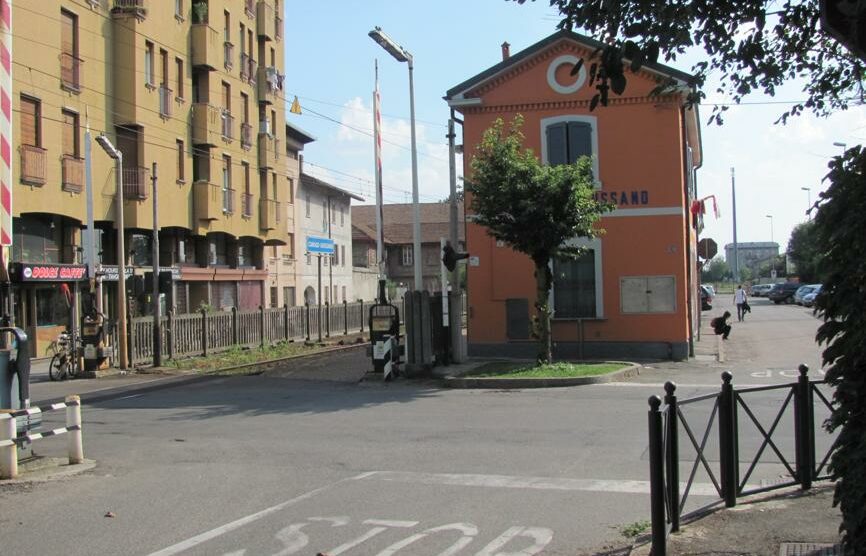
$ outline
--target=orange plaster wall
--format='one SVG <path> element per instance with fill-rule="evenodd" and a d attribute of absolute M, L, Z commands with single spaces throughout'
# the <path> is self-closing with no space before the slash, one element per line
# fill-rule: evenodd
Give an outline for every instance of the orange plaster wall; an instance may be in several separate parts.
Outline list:
<path fill-rule="evenodd" d="M 541 154 L 541 120 L 566 114 L 597 117 L 599 176 L 603 192 L 645 190 L 649 196 L 648 204 L 622 207 L 643 209 L 681 207 L 681 215 L 604 217 L 601 226 L 607 231 L 602 237 L 604 320 L 584 322 L 585 340 L 680 342 L 688 341 L 687 242 L 694 245 L 694 236 L 686 231 L 688 212 L 685 195 L 683 148 L 684 143 L 682 115 L 677 98 L 621 100 L 612 95 L 613 103 L 590 112 L 587 104 L 595 90 L 585 86 L 573 95 L 560 95 L 547 86 L 546 72 L 549 62 L 561 54 L 587 55 L 579 47 L 564 44 L 557 51 L 500 79 L 494 88 L 483 85 L 478 88 L 483 107 L 464 109 L 465 174 L 471 180 L 470 159 L 485 130 L 499 117 L 509 122 L 518 112 L 524 116 L 525 146 Z M 483 227 L 467 223 L 468 252 L 480 259 L 479 267 L 469 267 L 468 279 L 471 311 L 469 337 L 470 343 L 493 343 L 505 341 L 505 298 L 528 298 L 531 308 L 536 297 L 532 263 L 527 256 L 505 247 L 498 247 Z M 620 277 L 670 275 L 676 276 L 676 314 L 623 315 L 620 310 Z M 645 76 L 631 76 L 626 97 L 636 97 L 646 95 L 656 84 Z M 577 340 L 577 325 L 570 321 L 554 322 L 554 337 L 559 340 Z M 568 82 L 568 69 L 560 68 L 561 81 Z"/>

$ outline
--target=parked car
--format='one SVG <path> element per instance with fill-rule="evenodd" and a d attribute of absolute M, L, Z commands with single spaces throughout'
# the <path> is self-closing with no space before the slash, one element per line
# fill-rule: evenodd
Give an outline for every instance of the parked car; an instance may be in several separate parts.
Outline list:
<path fill-rule="evenodd" d="M 793 297 L 793 301 L 799 305 L 803 305 L 803 297 L 808 294 L 817 289 L 820 286 L 817 284 L 812 284 L 808 285 L 804 285 L 797 289 Z"/>
<path fill-rule="evenodd" d="M 712 310 L 712 305 L 713 297 L 712 291 L 709 286 L 704 285 L 700 285 L 701 311 L 707 311 Z"/>
<path fill-rule="evenodd" d="M 815 299 L 821 291 L 821 285 L 819 285 L 803 297 L 802 304 L 806 307 L 813 307 Z"/>
<path fill-rule="evenodd" d="M 767 297 L 776 304 L 787 303 L 793 303 L 793 297 L 795 293 L 802 285 L 802 284 L 794 282 L 787 282 L 774 285 L 772 289 L 768 292 Z"/>
<path fill-rule="evenodd" d="M 769 291 L 773 288 L 774 284 L 757 284 L 751 286 L 750 291 L 750 295 L 753 297 L 766 297 Z"/>

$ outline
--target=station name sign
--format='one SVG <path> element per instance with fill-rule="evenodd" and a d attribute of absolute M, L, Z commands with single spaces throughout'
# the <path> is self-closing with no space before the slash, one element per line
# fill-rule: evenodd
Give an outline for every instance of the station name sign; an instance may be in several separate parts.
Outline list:
<path fill-rule="evenodd" d="M 323 238 L 311 236 L 308 236 L 306 242 L 306 249 L 308 253 L 334 254 L 334 240 L 329 238 Z"/>
<path fill-rule="evenodd" d="M 595 191 L 592 198 L 597 202 L 613 203 L 620 207 L 625 206 L 634 206 L 649 205 L 649 190 L 625 190 L 621 191 Z"/>
<path fill-rule="evenodd" d="M 14 263 L 13 268 L 13 276 L 18 280 L 24 282 L 54 282 L 77 281 L 83 280 L 87 278 L 87 267 L 82 265 L 46 264 Z"/>

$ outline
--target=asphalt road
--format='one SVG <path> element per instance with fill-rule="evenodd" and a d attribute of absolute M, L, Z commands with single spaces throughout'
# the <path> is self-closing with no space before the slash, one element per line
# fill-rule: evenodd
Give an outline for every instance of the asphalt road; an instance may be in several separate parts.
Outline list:
<path fill-rule="evenodd" d="M 210 379 L 172 388 L 118 396 L 83 407 L 85 454 L 98 462 L 92 471 L 58 480 L 0 485 L 0 554 L 277 555 L 325 553 L 331 555 L 574 555 L 625 542 L 619 531 L 625 525 L 649 519 L 646 400 L 668 379 L 679 383 L 681 397 L 713 392 L 722 370 L 732 370 L 736 383 L 783 384 L 792 381 L 785 373 L 801 361 L 815 364 L 818 352 L 810 342 L 818 322 L 802 308 L 758 303 L 745 323 L 734 323 L 727 363 L 653 363 L 630 383 L 538 390 L 445 390 L 432 382 L 356 382 L 370 364 L 358 349 L 258 376 Z M 767 430 L 784 399 L 776 390 L 748 395 L 755 414 Z M 688 503 L 693 508 L 715 499 L 708 475 L 699 467 Z M 773 482 L 785 469 L 774 454 L 755 469 L 749 483 Z M 761 436 L 741 418 L 743 471 L 761 444 Z M 794 455 L 790 427 L 780 423 L 774 441 L 786 458 Z M 712 409 L 695 403 L 686 413 L 700 436 Z M 40 440 L 36 452 L 60 457 L 65 452 L 62 437 Z M 683 439 L 681 476 L 691 470 L 694 453 Z M 711 469 L 718 466 L 712 445 L 706 450 Z"/>

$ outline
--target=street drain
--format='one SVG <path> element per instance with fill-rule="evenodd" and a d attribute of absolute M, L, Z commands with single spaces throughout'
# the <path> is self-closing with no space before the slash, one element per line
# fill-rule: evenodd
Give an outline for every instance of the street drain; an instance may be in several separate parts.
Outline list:
<path fill-rule="evenodd" d="M 825 543 L 799 543 L 782 543 L 780 546 L 779 556 L 837 556 L 841 555 L 839 544 Z"/>

